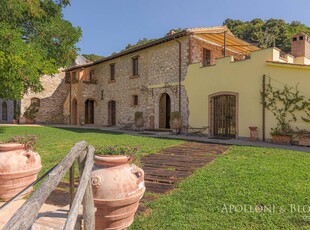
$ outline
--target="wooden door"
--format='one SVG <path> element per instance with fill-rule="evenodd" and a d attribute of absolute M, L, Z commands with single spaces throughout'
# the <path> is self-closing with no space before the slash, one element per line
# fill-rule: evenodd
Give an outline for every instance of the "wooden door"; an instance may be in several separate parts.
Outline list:
<path fill-rule="evenodd" d="M 170 97 L 168 94 L 164 93 L 161 97 L 159 103 L 159 128 L 170 128 L 170 127 L 169 120 L 170 122 L 171 104 Z"/>
<path fill-rule="evenodd" d="M 116 125 L 116 102 L 114 101 L 110 101 L 108 104 L 108 124 L 111 125 Z"/>
<path fill-rule="evenodd" d="M 76 125 L 77 125 L 77 100 L 75 99 L 73 99 L 72 103 L 71 118 L 71 124 Z"/>
<path fill-rule="evenodd" d="M 213 137 L 222 138 L 235 138 L 236 136 L 236 97 L 235 95 L 223 94 L 224 95 L 220 95 L 212 97 L 211 101 L 212 105 L 212 128 L 213 134 L 212 132 Z"/>
<path fill-rule="evenodd" d="M 85 124 L 94 124 L 94 100 L 92 100 L 88 99 L 87 101 L 86 99 L 85 106 Z"/>

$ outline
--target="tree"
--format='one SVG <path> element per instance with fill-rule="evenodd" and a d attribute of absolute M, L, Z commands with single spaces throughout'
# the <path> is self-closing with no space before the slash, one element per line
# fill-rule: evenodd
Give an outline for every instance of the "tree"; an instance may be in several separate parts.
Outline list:
<path fill-rule="evenodd" d="M 75 59 L 77 48 L 75 45 L 79 40 L 81 36 L 81 29 L 78 27 L 73 27 L 69 21 L 63 19 L 62 9 L 69 4 L 69 0 L 47 0 L 43 1 L 39 0 L 31 0 L 27 1 L 21 0 L 9 0 L 5 1 L 0 1 L 0 7 L 1 11 L 0 18 L 0 98 L 11 99 L 20 99 L 29 89 L 37 93 L 43 89 L 40 82 L 40 76 L 43 74 L 56 74 L 59 68 L 64 66 L 68 59 Z"/>
<path fill-rule="evenodd" d="M 244 22 L 240 20 L 226 19 L 223 24 L 227 26 L 232 32 L 236 36 L 251 43 L 255 44 L 261 48 L 266 48 L 270 47 L 275 46 L 279 48 L 285 52 L 290 52 L 290 38 L 298 32 L 302 32 L 310 34 L 310 27 L 297 21 L 292 21 L 290 24 L 281 19 L 274 19 L 272 18 L 266 21 L 256 18 L 251 21 L 246 21 Z"/>
<path fill-rule="evenodd" d="M 94 54 L 82 54 L 82 56 L 83 56 L 87 59 L 91 61 L 96 61 L 100 59 L 104 58 L 104 56 L 102 56 Z"/>

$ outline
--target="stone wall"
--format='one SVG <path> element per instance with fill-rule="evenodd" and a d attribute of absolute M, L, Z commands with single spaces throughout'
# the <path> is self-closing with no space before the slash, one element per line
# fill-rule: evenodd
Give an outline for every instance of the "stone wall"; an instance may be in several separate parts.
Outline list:
<path fill-rule="evenodd" d="M 193 36 L 192 36 L 190 40 L 190 50 L 191 48 L 190 62 L 191 64 L 201 62 L 199 63 L 203 63 L 203 49 L 207 49 L 211 51 L 211 63 L 209 64 L 214 65 L 215 63 L 215 59 L 217 58 L 221 58 L 224 56 L 223 51 L 223 47 L 214 45 L 209 43 L 201 38 Z M 234 52 L 230 51 L 228 48 L 226 51 L 226 56 L 234 56 L 235 60 L 239 60 L 244 59 L 244 55 Z"/>
<path fill-rule="evenodd" d="M 12 123 L 12 121 L 14 117 L 14 101 L 12 100 L 6 100 L 0 99 L 0 123 Z M 3 111 L 3 108 L 6 107 L 6 113 L 7 114 L 3 114 L 5 111 Z M 6 119 L 2 119 L 5 117 L 6 117 Z"/>
<path fill-rule="evenodd" d="M 77 112 L 78 124 L 82 123 L 85 116 L 85 100 L 90 99 L 95 100 L 95 104 L 94 115 L 95 113 L 94 125 L 99 126 L 104 126 L 109 125 L 108 118 L 108 103 L 112 100 L 116 102 L 116 123 L 129 120 L 134 120 L 134 113 L 142 110 L 144 117 L 146 129 L 150 127 L 150 120 L 153 115 L 156 129 L 158 126 L 159 117 L 158 110 L 158 105 L 160 97 L 163 93 L 169 94 L 171 101 L 171 111 L 178 111 L 179 103 L 178 92 L 174 93 L 170 88 L 164 88 L 166 82 L 170 84 L 173 89 L 178 89 L 179 69 L 179 45 L 177 41 L 170 41 L 159 45 L 104 62 L 78 71 L 79 73 L 79 82 L 71 85 L 71 107 L 73 99 L 77 99 L 78 107 Z M 188 63 L 188 58 L 189 36 L 179 39 L 181 46 L 181 80 L 185 79 Z M 181 111 L 184 125 L 187 125 L 188 109 L 188 100 L 183 87 L 181 89 Z M 139 67 L 139 76 L 132 76 L 132 57 L 138 57 Z M 83 82 L 89 78 L 89 72 L 93 70 L 98 84 L 87 84 Z M 115 64 L 115 81 L 110 81 L 110 64 Z M 65 111 L 70 111 L 70 99 L 66 98 Z M 138 95 L 139 105 L 133 105 L 133 95 Z M 148 87 L 150 92 L 141 92 L 142 86 Z"/>
<path fill-rule="evenodd" d="M 36 116 L 35 123 L 53 123 L 60 124 L 64 123 L 64 104 L 69 92 L 68 87 L 65 83 L 65 72 L 60 72 L 52 76 L 45 75 L 41 77 L 41 83 L 44 89 L 42 92 L 38 93 L 28 92 L 21 101 L 21 114 L 23 114 L 27 108 L 31 105 L 31 99 L 36 98 L 40 99 L 40 106 L 36 106 L 39 110 Z M 22 117 L 20 121 L 23 123 L 25 122 L 25 117 Z"/>

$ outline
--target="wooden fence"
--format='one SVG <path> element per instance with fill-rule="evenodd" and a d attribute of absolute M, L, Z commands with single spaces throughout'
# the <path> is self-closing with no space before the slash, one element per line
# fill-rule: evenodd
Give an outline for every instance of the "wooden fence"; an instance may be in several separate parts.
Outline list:
<path fill-rule="evenodd" d="M 48 178 L 36 189 L 28 200 L 17 211 L 4 227 L 3 230 L 12 230 L 29 229 L 37 218 L 40 209 L 51 193 L 63 178 L 68 170 L 70 169 L 70 209 L 64 229 L 67 230 L 71 230 L 75 227 L 81 205 L 83 202 L 83 216 L 84 230 L 91 230 L 95 229 L 94 204 L 91 183 L 91 172 L 94 162 L 93 163 L 94 153 L 94 147 L 88 145 L 84 140 L 74 145 L 74 146 L 66 156 L 50 174 Z M 80 179 L 76 194 L 74 190 L 74 163 L 76 159 L 78 160 Z"/>

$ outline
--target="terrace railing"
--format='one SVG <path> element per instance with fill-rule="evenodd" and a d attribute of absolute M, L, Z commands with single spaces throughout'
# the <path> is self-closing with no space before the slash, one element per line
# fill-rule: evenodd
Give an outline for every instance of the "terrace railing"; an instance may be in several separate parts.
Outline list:
<path fill-rule="evenodd" d="M 49 177 L 36 189 L 28 200 L 21 206 L 4 227 L 3 230 L 12 230 L 29 229 L 36 220 L 40 209 L 50 194 L 64 177 L 67 171 L 70 169 L 70 208 L 64 230 L 70 230 L 74 229 L 78 217 L 81 204 L 83 203 L 83 221 L 85 230 L 91 230 L 95 229 L 95 220 L 94 211 L 95 213 L 91 182 L 91 172 L 94 162 L 93 163 L 94 153 L 94 147 L 88 145 L 84 140 L 74 145 L 74 146 L 66 156 L 48 175 Z M 80 178 L 78 187 L 76 193 L 74 191 L 74 163 L 77 158 L 78 161 Z"/>

